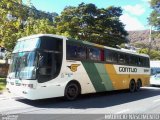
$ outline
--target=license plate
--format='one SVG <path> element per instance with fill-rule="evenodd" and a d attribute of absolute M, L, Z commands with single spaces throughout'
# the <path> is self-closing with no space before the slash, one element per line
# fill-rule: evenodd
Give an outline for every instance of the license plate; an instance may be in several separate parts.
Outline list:
<path fill-rule="evenodd" d="M 21 84 L 19 80 L 16 80 L 15 83 L 16 86 L 20 86 Z"/>

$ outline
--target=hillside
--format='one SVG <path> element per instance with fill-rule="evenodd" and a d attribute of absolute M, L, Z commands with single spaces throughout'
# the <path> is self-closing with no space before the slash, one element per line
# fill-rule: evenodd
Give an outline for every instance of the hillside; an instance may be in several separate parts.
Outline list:
<path fill-rule="evenodd" d="M 128 31 L 129 34 L 128 37 L 127 37 L 131 44 L 143 44 L 143 42 L 146 46 L 149 45 L 149 32 L 150 34 L 149 30 L 142 30 L 140 31 Z M 160 47 L 160 37 L 159 39 L 155 37 L 153 37 L 152 42 L 152 48 L 159 49 Z M 155 31 L 152 31 L 152 33 L 155 33 Z"/>

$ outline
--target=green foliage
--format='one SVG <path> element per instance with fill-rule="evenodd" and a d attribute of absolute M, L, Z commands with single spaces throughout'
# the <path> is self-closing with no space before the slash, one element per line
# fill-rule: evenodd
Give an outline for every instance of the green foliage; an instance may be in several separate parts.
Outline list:
<path fill-rule="evenodd" d="M 53 13 L 47 13 L 40 11 L 39 11 L 33 6 L 30 8 L 21 4 L 23 0 L 1 0 L 0 5 L 0 41 L 1 45 L 2 45 L 7 48 L 8 51 L 12 51 L 14 47 L 17 40 L 18 39 L 24 36 L 29 36 L 27 35 L 42 33 L 59 34 L 78 39 L 89 41 L 108 46 L 111 46 L 116 47 L 114 46 L 119 45 L 122 43 L 126 42 L 126 37 L 127 33 L 124 29 L 124 26 L 122 22 L 120 22 L 119 18 L 122 14 L 122 10 L 120 7 L 116 7 L 112 6 L 107 8 L 100 8 L 102 9 L 97 8 L 94 4 L 86 4 L 82 3 L 77 6 L 79 7 L 75 7 L 69 6 L 64 9 L 60 16 L 57 15 L 59 14 Z M 57 16 L 54 22 L 53 21 L 53 17 L 54 17 Z"/>
<path fill-rule="evenodd" d="M 153 60 L 160 60 L 160 51 L 152 50 L 150 52 L 150 59 Z M 143 48 L 138 51 L 139 53 L 148 54 L 148 49 L 147 48 Z"/>
<path fill-rule="evenodd" d="M 122 9 L 118 7 L 114 7 L 112 6 L 108 8 L 104 9 L 104 8 L 99 9 L 93 4 L 86 4 L 82 3 L 75 7 L 69 6 L 64 9 L 60 16 L 59 16 L 54 20 L 56 21 L 55 24 L 57 32 L 57 34 L 67 35 L 67 36 L 78 39 L 82 40 L 89 41 L 96 43 L 105 45 L 110 46 L 120 45 L 122 43 L 126 42 L 125 35 L 126 37 L 127 33 L 124 29 L 124 25 L 120 22 L 119 18 L 122 14 Z"/>
<path fill-rule="evenodd" d="M 132 45 L 135 46 L 137 48 L 147 48 L 148 46 L 149 45 L 141 42 L 137 42 Z"/>
<path fill-rule="evenodd" d="M 39 34 L 39 33 L 43 34 L 47 33 L 50 34 L 48 33 L 53 34 L 55 33 L 55 31 L 53 27 L 53 23 L 51 22 L 47 19 L 37 19 L 37 20 L 33 18 L 31 18 L 29 17 L 27 21 L 27 24 L 25 28 L 24 29 L 24 35 L 27 36 L 33 34 Z"/>
<path fill-rule="evenodd" d="M 148 54 L 148 49 L 147 48 L 143 48 L 139 50 L 138 53 Z"/>
<path fill-rule="evenodd" d="M 0 28 L 1 26 L 0 33 L 0 42 L 8 51 L 12 51 L 14 47 L 17 40 L 18 39 L 24 36 L 27 36 L 32 34 L 45 33 L 50 33 L 54 34 L 55 32 L 55 30 L 53 26 L 53 22 L 51 21 L 52 15 L 49 15 L 45 13 L 43 13 L 39 11 L 37 13 L 37 10 L 33 8 L 32 9 L 22 5 L 23 4 L 18 4 L 22 2 L 21 0 L 1 0 L 0 5 Z M 56 14 L 52 13 L 54 17 Z"/>
<path fill-rule="evenodd" d="M 4 78 L 0 78 L 0 91 L 2 91 L 5 87 L 6 83 L 6 79 Z"/>
<path fill-rule="evenodd" d="M 152 13 L 150 15 L 149 20 L 149 24 L 154 26 L 157 30 L 160 30 L 160 17 L 159 19 L 160 15 L 160 0 L 151 0 L 150 4 L 152 9 L 153 9 Z"/>

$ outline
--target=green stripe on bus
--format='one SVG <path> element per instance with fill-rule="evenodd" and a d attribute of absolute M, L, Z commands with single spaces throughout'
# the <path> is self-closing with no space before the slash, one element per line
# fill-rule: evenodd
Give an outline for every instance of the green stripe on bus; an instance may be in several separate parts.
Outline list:
<path fill-rule="evenodd" d="M 82 62 L 83 65 L 92 83 L 96 91 L 97 92 L 106 91 L 106 89 L 104 85 L 103 83 L 102 85 L 102 80 L 98 72 L 98 70 L 97 70 L 95 65 L 93 64 L 95 63 L 89 62 L 91 63 L 87 62 Z"/>
<path fill-rule="evenodd" d="M 99 63 L 95 63 L 95 65 L 102 80 L 104 84 L 107 91 L 113 90 L 113 86 L 108 74 L 108 73 L 105 68 L 105 64 Z"/>

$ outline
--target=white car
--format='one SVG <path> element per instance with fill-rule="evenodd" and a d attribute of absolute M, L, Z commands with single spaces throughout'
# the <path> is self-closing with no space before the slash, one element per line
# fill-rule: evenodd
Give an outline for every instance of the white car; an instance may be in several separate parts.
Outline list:
<path fill-rule="evenodd" d="M 153 75 L 150 77 L 150 85 L 160 85 L 160 73 Z"/>

